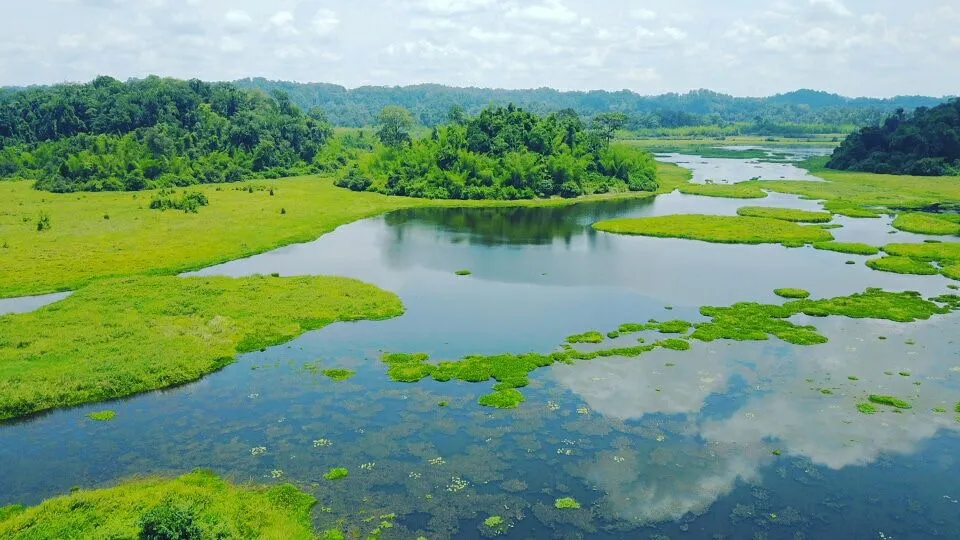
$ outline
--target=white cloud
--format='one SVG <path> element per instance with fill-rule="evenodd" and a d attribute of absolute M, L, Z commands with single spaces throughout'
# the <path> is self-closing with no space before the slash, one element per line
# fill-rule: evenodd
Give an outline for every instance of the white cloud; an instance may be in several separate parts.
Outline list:
<path fill-rule="evenodd" d="M 652 20 L 657 17 L 657 13 L 651 10 L 642 8 L 631 10 L 630 15 L 632 17 L 639 20 L 646 21 Z"/>
<path fill-rule="evenodd" d="M 239 31 L 245 30 L 251 27 L 253 23 L 253 19 L 245 10 L 231 9 L 224 16 L 225 25 L 228 30 Z"/>
<path fill-rule="evenodd" d="M 687 37 L 687 33 L 675 27 L 667 27 L 663 29 L 663 33 L 675 40 L 679 41 L 684 39 Z"/>
<path fill-rule="evenodd" d="M 543 0 L 542 3 L 532 5 L 528 4 L 521 7 L 519 4 L 515 4 L 508 10 L 506 14 L 508 18 L 527 19 L 532 21 L 562 23 L 569 23 L 577 21 L 580 17 L 561 0 Z"/>
<path fill-rule="evenodd" d="M 831 13 L 837 16 L 844 17 L 852 16 L 854 14 L 839 0 L 809 0 L 812 5 L 824 8 Z"/>
<path fill-rule="evenodd" d="M 311 23 L 315 33 L 322 36 L 326 36 L 335 30 L 340 25 L 340 20 L 335 12 L 327 9 L 319 9 L 316 13 Z"/>
<path fill-rule="evenodd" d="M 239 52 L 243 50 L 244 46 L 242 42 L 235 38 L 230 36 L 222 36 L 219 47 L 221 51 L 226 52 Z"/>

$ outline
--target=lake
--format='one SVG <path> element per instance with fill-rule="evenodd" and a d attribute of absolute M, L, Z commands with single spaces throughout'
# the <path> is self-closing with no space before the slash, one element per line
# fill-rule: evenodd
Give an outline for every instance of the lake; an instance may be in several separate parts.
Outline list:
<path fill-rule="evenodd" d="M 368 533 L 386 513 L 398 516 L 383 538 L 483 538 L 496 532 L 482 522 L 491 515 L 504 518 L 504 538 L 933 538 L 954 536 L 960 528 L 960 485 L 957 480 L 960 426 L 952 407 L 960 397 L 960 313 L 911 324 L 838 318 L 795 320 L 816 325 L 831 342 L 806 348 L 778 341 L 694 343 L 691 351 L 656 350 L 636 358 L 612 358 L 557 365 L 532 372 L 525 403 L 515 410 L 484 409 L 475 402 L 493 383 L 393 383 L 380 359 L 384 352 L 427 352 L 435 359 L 456 360 L 465 355 L 556 351 L 568 335 L 594 329 L 606 332 L 625 322 L 674 319 L 701 320 L 699 306 L 751 301 L 780 303 L 772 289 L 799 286 L 819 297 L 845 295 L 873 287 L 935 295 L 947 292 L 945 278 L 897 275 L 868 270 L 862 257 L 803 248 L 709 244 L 695 241 L 618 236 L 594 231 L 588 225 L 605 218 L 693 213 L 733 215 L 744 204 L 819 210 L 817 203 L 779 194 L 751 202 L 671 194 L 652 199 L 584 203 L 562 208 L 422 209 L 402 211 L 350 224 L 316 240 L 202 270 L 197 275 L 326 274 L 356 277 L 399 294 L 407 312 L 394 320 L 335 324 L 280 346 L 241 356 L 236 363 L 193 384 L 115 402 L 62 410 L 0 427 L 0 504 L 34 503 L 77 486 L 101 486 L 138 473 L 178 474 L 202 466 L 242 482 L 292 481 L 319 498 L 315 521 L 321 531 L 348 514 L 347 524 Z M 837 217 L 836 239 L 880 244 L 929 238 L 891 230 L 889 218 L 864 220 Z M 855 407 L 869 393 L 898 395 L 914 403 L 912 410 L 863 415 Z M 781 164 L 723 159 L 732 181 Z M 356 370 L 356 377 L 338 384 L 317 372 L 334 366 Z M 84 415 L 107 407 L 119 413 L 113 422 L 95 423 Z M 333 467 L 349 467 L 350 477 L 335 483 L 322 478 Z M 555 499 L 575 497 L 582 509 L 556 509 Z M 619 338 L 615 343 L 637 344 L 635 335 Z"/>

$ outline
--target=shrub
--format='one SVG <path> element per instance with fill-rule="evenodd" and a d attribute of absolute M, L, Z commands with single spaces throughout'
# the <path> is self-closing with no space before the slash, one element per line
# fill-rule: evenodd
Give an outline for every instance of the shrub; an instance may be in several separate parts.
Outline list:
<path fill-rule="evenodd" d="M 155 507 L 144 514 L 140 521 L 140 532 L 139 539 L 144 540 L 188 540 L 201 538 L 202 532 L 192 512 L 188 509 L 177 506 L 167 501 Z"/>
<path fill-rule="evenodd" d="M 49 215 L 43 213 L 39 218 L 37 224 L 37 231 L 41 232 L 45 230 L 49 230 L 51 227 L 50 219 Z"/>

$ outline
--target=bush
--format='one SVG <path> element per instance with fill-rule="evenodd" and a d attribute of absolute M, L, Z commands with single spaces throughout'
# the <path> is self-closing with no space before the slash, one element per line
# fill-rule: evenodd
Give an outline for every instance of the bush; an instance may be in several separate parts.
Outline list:
<path fill-rule="evenodd" d="M 40 214 L 42 215 L 38 218 L 37 225 L 37 231 L 41 232 L 45 230 L 49 230 L 51 227 L 50 219 L 49 215 L 45 214 Z"/>
<path fill-rule="evenodd" d="M 166 501 L 146 512 L 140 520 L 140 530 L 139 539 L 144 540 L 182 540 L 199 539 L 202 535 L 202 530 L 196 522 L 193 512 L 188 509 L 177 506 L 168 501 Z"/>
<path fill-rule="evenodd" d="M 343 187 L 355 191 L 365 191 L 369 189 L 372 184 L 372 180 L 362 174 L 358 167 L 355 166 L 350 168 L 346 176 L 337 180 L 334 184 L 339 187 Z"/>
<path fill-rule="evenodd" d="M 174 198 L 171 191 L 161 190 L 155 198 L 150 202 L 150 208 L 162 210 L 172 209 L 183 210 L 184 212 L 197 213 L 200 207 L 209 205 L 209 201 L 205 194 L 198 192 L 186 192 L 179 198 Z"/>

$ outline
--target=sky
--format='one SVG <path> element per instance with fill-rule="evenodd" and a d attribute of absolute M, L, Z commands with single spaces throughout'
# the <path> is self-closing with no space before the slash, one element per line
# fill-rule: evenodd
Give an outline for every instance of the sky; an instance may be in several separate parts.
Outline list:
<path fill-rule="evenodd" d="M 4 0 L 0 22 L 0 86 L 86 81 L 103 74 L 123 79 L 150 75 L 221 80 L 255 77 L 306 82 L 331 82 L 349 87 L 427 83 L 484 87 L 631 90 L 645 95 L 704 88 L 736 95 L 761 96 L 808 87 L 852 96 L 957 95 L 960 88 L 960 3 L 952 0 L 618 0 Z"/>

